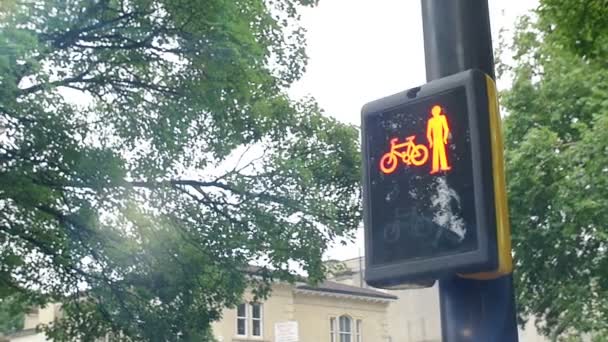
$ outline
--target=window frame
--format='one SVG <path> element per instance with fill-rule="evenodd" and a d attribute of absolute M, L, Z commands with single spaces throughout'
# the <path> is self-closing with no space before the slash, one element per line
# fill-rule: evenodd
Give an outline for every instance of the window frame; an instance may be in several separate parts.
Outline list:
<path fill-rule="evenodd" d="M 263 316 L 264 318 L 263 309 L 263 304 L 258 302 L 252 302 L 248 304 L 251 309 L 250 321 L 251 325 L 251 332 L 250 337 L 253 338 L 258 339 L 262 339 L 264 334 L 263 331 Z M 258 321 L 259 323 L 259 335 L 254 335 L 254 321 Z M 259 318 L 255 318 L 254 315 L 254 307 L 255 305 L 259 306 Z"/>
<path fill-rule="evenodd" d="M 236 336 L 239 337 L 247 337 L 249 332 L 248 325 L 248 304 L 246 303 L 242 303 L 242 304 L 238 304 L 236 310 Z M 240 320 L 244 320 L 244 334 L 240 334 L 239 329 L 239 322 Z M 239 316 L 239 307 L 242 305 L 244 306 L 244 316 Z"/>
<path fill-rule="evenodd" d="M 354 336 L 353 331 L 353 320 L 351 316 L 345 314 L 338 317 L 338 337 L 337 342 L 354 342 L 353 339 Z M 343 326 L 342 322 L 347 322 Z M 348 330 L 346 330 L 346 326 L 348 326 Z"/>
<path fill-rule="evenodd" d="M 362 332 L 363 328 L 363 319 L 360 317 L 355 317 L 348 314 L 343 314 L 339 315 L 328 315 L 329 320 L 328 325 L 329 323 L 330 342 L 343 342 L 342 335 L 347 335 L 349 336 L 347 340 L 351 342 L 363 342 L 363 336 Z M 340 326 L 340 320 L 341 318 L 349 320 L 350 331 L 344 331 Z"/>
<path fill-rule="evenodd" d="M 329 316 L 330 332 L 330 342 L 337 342 L 337 318 L 333 316 L 331 316 L 330 318 Z"/>

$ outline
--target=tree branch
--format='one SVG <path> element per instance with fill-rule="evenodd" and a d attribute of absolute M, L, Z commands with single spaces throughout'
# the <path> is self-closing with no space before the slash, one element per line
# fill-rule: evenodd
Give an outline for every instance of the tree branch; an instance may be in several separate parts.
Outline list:
<path fill-rule="evenodd" d="M 141 12 L 136 11 L 132 12 L 128 12 L 110 20 L 100 21 L 92 25 L 78 28 L 78 26 L 67 31 L 61 34 L 41 34 L 41 37 L 45 40 L 52 41 L 52 45 L 56 48 L 65 49 L 79 39 L 79 36 L 84 33 L 97 30 L 121 21 L 126 19 L 128 21 L 139 15 L 143 16 L 151 14 L 153 12 Z"/>

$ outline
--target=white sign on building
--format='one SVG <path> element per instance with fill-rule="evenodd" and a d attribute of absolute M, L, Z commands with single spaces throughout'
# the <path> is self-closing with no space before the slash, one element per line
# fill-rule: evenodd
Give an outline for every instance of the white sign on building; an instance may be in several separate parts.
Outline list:
<path fill-rule="evenodd" d="M 294 321 L 286 321 L 284 322 L 279 322 L 275 323 L 274 332 L 275 342 L 299 342 L 298 327 L 298 322 Z"/>

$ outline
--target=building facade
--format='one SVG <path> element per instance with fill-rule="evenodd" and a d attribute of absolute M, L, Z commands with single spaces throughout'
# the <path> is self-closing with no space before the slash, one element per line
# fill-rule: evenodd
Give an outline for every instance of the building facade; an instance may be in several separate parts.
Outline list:
<path fill-rule="evenodd" d="M 49 341 L 43 333 L 37 331 L 36 327 L 42 324 L 50 324 L 61 315 L 60 305 L 54 304 L 50 304 L 43 308 L 37 308 L 26 313 L 24 321 L 24 328 L 23 330 L 5 337 L 0 337 L 0 342 L 10 341 L 11 342 L 40 342 Z"/>
<path fill-rule="evenodd" d="M 437 342 L 441 341 L 441 328 L 437 284 L 433 288 L 428 288 L 411 290 L 383 291 L 388 294 L 395 295 L 398 299 L 390 303 L 387 310 L 387 320 L 389 332 L 393 342 Z M 332 276 L 331 280 L 341 283 L 353 286 L 359 286 L 363 288 L 371 288 L 364 282 L 364 266 L 365 262 L 363 257 L 356 258 L 340 261 L 341 266 L 337 272 Z"/>
<path fill-rule="evenodd" d="M 219 342 L 381 342 L 398 341 L 389 335 L 387 316 L 387 310 L 391 302 L 397 300 L 396 296 L 379 291 L 327 281 L 314 287 L 304 283 L 290 284 L 279 283 L 274 284 L 271 296 L 263 301 L 255 302 L 251 293 L 245 296 L 242 303 L 235 308 L 225 310 L 221 320 L 212 324 L 213 334 Z M 36 331 L 38 325 L 51 323 L 62 314 L 59 305 L 50 305 L 33 311 L 26 316 L 24 330 L 6 337 L 10 342 L 42 342 L 47 340 L 43 334 Z"/>
<path fill-rule="evenodd" d="M 380 291 L 342 284 L 328 281 L 314 287 L 301 283 L 295 285 L 285 284 L 274 284 L 271 297 L 260 303 L 253 302 L 251 295 L 245 297 L 244 303 L 235 308 L 224 311 L 222 320 L 213 324 L 214 335 L 221 342 L 234 342 L 257 341 L 271 342 L 280 341 L 315 342 L 380 342 L 397 341 L 388 334 L 387 309 L 390 303 L 398 298 Z M 284 326 L 288 322 L 292 324 L 292 332 L 280 332 L 280 326 Z M 286 337 L 289 333 L 293 334 L 291 338 Z M 293 331 L 295 326 L 297 333 Z"/>

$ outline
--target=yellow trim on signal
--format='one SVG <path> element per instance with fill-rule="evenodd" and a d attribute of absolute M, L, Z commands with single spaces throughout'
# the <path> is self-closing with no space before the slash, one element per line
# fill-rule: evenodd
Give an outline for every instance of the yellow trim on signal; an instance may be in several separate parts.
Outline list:
<path fill-rule="evenodd" d="M 503 152 L 504 150 L 496 86 L 494 80 L 486 75 L 486 82 L 488 97 L 490 120 L 490 129 L 492 156 L 493 179 L 494 185 L 497 237 L 498 259 L 498 267 L 496 271 L 462 275 L 462 277 L 483 280 L 494 279 L 508 274 L 512 272 L 513 268 L 511 249 L 511 233 L 508 210 L 508 204 L 506 190 L 506 183 L 504 169 L 504 159 Z"/>

